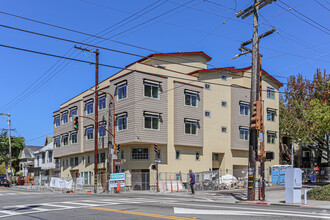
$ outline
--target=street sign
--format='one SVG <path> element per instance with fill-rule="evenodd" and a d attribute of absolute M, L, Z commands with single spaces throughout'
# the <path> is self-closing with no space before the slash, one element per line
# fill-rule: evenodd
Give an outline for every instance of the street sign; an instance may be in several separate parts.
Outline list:
<path fill-rule="evenodd" d="M 111 153 L 113 156 L 114 152 L 114 149 L 111 149 L 110 151 L 110 155 Z"/>
<path fill-rule="evenodd" d="M 259 133 L 259 142 L 263 142 L 263 133 Z"/>
<path fill-rule="evenodd" d="M 120 184 L 121 187 L 125 187 L 125 173 L 114 173 L 110 175 L 110 176 L 109 186 L 110 188 L 117 187 L 117 183 L 121 183 Z"/>
<path fill-rule="evenodd" d="M 155 163 L 161 163 L 163 161 L 159 160 L 154 160 Z"/>
<path fill-rule="evenodd" d="M 113 160 L 117 160 L 118 158 L 117 154 L 113 154 L 112 157 Z"/>

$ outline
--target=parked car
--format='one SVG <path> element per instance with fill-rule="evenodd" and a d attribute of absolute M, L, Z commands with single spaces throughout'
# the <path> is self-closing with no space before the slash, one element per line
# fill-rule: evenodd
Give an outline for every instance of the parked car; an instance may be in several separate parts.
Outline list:
<path fill-rule="evenodd" d="M 10 182 L 4 177 L 0 177 L 0 186 L 10 187 L 8 186 L 10 186 Z"/>

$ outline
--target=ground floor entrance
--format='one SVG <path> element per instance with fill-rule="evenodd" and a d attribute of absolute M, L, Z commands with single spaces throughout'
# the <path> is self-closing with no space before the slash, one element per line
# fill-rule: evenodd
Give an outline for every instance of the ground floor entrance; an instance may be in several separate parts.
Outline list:
<path fill-rule="evenodd" d="M 135 190 L 150 190 L 150 170 L 148 169 L 132 169 L 131 173 L 132 179 L 132 189 Z"/>

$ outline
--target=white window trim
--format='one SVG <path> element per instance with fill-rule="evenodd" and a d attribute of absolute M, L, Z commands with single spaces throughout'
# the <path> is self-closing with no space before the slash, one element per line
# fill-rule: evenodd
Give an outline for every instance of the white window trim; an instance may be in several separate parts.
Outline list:
<path fill-rule="evenodd" d="M 69 134 L 63 134 L 62 137 L 63 146 L 68 146 L 69 144 Z M 68 139 L 67 144 L 64 144 L 64 138 L 66 135 Z"/>
<path fill-rule="evenodd" d="M 184 119 L 184 125 L 183 129 L 184 129 L 183 131 L 185 135 L 187 135 L 198 136 L 198 132 L 199 134 L 198 129 L 198 125 L 199 121 L 198 120 L 188 119 Z M 185 126 L 186 122 L 195 123 L 197 123 L 196 132 L 196 134 L 186 133 L 185 131 Z"/>
<path fill-rule="evenodd" d="M 248 102 L 240 101 L 239 104 L 239 115 L 242 116 L 250 116 L 250 104 Z M 240 110 L 241 106 L 241 104 L 249 106 L 248 107 L 248 114 L 247 115 L 245 114 L 241 114 Z"/>
<path fill-rule="evenodd" d="M 126 113 L 122 113 L 117 115 L 116 116 L 115 120 L 116 126 L 116 130 L 117 132 L 121 132 L 127 130 L 128 130 L 128 114 Z M 118 118 L 119 117 L 123 117 L 121 116 L 126 116 L 126 129 L 119 130 L 118 127 L 119 127 L 117 122 Z"/>
<path fill-rule="evenodd" d="M 160 100 L 160 84 L 161 83 L 150 80 L 144 80 L 143 83 L 143 92 L 142 90 L 143 94 L 142 93 L 143 97 L 148 99 L 149 97 L 149 99 Z M 147 96 L 145 96 L 145 86 L 146 84 L 152 86 L 157 86 L 158 88 L 158 97 L 156 98 L 152 97 L 152 90 L 151 93 L 151 97 Z"/>
<path fill-rule="evenodd" d="M 94 127 L 93 126 L 89 126 L 85 128 L 86 130 L 86 139 L 87 141 L 94 140 L 94 135 L 95 137 L 94 132 L 95 134 Z M 87 129 L 89 128 L 93 128 L 93 132 L 92 135 L 93 133 L 93 138 L 92 139 L 88 139 Z"/>
<path fill-rule="evenodd" d="M 196 108 L 198 108 L 199 103 L 198 98 L 198 92 L 191 91 L 189 90 L 190 91 L 185 91 L 184 94 L 184 106 Z M 186 105 L 186 101 L 185 97 L 186 99 L 186 94 L 196 95 L 196 106 L 190 105 Z"/>
<path fill-rule="evenodd" d="M 147 147 L 134 147 L 132 148 L 131 149 L 131 153 L 130 157 L 131 155 L 131 160 L 134 161 L 148 161 L 149 160 L 151 155 L 150 154 L 150 149 Z M 147 149 L 148 151 L 148 159 L 133 159 L 133 149 L 139 149 L 139 148 L 143 149 Z"/>
<path fill-rule="evenodd" d="M 160 115 L 159 113 L 145 112 L 143 114 L 143 128 L 146 130 L 160 131 Z M 145 116 L 147 115 L 158 116 L 158 129 L 148 128 L 145 127 Z"/>
<path fill-rule="evenodd" d="M 250 132 L 248 127 L 239 127 L 239 140 L 240 140 L 244 141 L 249 141 L 250 137 Z M 245 139 L 241 139 L 240 134 L 241 129 L 244 129 L 248 131 L 248 139 L 247 140 L 244 138 Z"/>
<path fill-rule="evenodd" d="M 86 105 L 86 109 L 85 113 L 87 115 L 89 115 L 94 113 L 94 101 L 87 101 L 85 105 Z M 92 113 L 87 113 L 88 110 L 87 109 L 88 109 L 87 106 L 89 103 L 93 103 L 92 105 L 93 107 L 93 109 Z"/>
<path fill-rule="evenodd" d="M 54 115 L 54 122 L 55 128 L 62 126 L 61 125 L 61 116 L 60 115 L 56 115 L 55 117 Z M 60 122 L 58 126 L 56 124 L 56 118 L 59 117 L 59 122 Z"/>
<path fill-rule="evenodd" d="M 105 94 L 103 94 L 99 96 L 98 99 L 103 98 L 104 96 L 105 100 L 105 107 L 101 109 L 100 108 L 99 102 L 98 105 L 98 110 L 101 111 L 106 109 L 107 107 L 107 99 Z"/>
<path fill-rule="evenodd" d="M 78 115 L 78 109 L 79 108 L 75 107 L 71 109 L 70 110 L 69 117 L 71 122 L 72 120 L 73 122 L 72 111 L 75 110 L 77 111 L 77 113 L 76 115 Z"/>
<path fill-rule="evenodd" d="M 271 87 L 267 87 L 266 94 L 267 98 L 273 100 L 275 100 L 276 99 L 275 88 Z M 268 97 L 268 92 L 269 90 L 273 92 L 274 94 L 274 98 L 272 98 Z"/>
<path fill-rule="evenodd" d="M 118 101 L 125 100 L 128 96 L 128 85 L 126 80 L 120 83 L 116 84 L 116 95 L 117 93 L 116 97 L 117 95 L 116 100 Z M 126 97 L 119 99 L 118 90 L 119 87 L 123 85 L 125 85 L 126 83 Z"/>
<path fill-rule="evenodd" d="M 68 124 L 69 122 L 69 113 L 70 112 L 66 111 L 62 113 L 62 122 L 63 124 Z M 64 116 L 63 118 L 64 114 L 67 114 L 67 122 L 65 123 L 64 120 Z"/>
<path fill-rule="evenodd" d="M 70 134 L 71 138 L 71 144 L 77 144 L 78 142 L 78 132 L 74 132 Z M 75 143 L 72 142 L 73 138 L 72 140 L 72 134 L 76 134 L 77 138 L 77 142 Z"/>
<path fill-rule="evenodd" d="M 266 118 L 267 116 L 267 121 L 272 122 L 276 122 L 276 119 L 277 113 L 275 109 L 271 109 L 267 108 L 266 114 L 267 112 Z M 275 114 L 274 120 L 268 120 L 268 112 L 271 112 Z"/>
<path fill-rule="evenodd" d="M 107 132 L 105 129 L 105 135 L 104 136 L 100 136 L 100 131 L 99 133 L 100 129 L 100 126 L 103 130 L 103 127 L 101 127 L 98 123 L 99 128 L 98 126 L 98 138 L 105 137 L 106 137 Z M 99 123 L 103 125 L 104 124 L 106 125 L 104 127 L 107 128 L 107 123 L 104 121 L 103 121 Z"/>

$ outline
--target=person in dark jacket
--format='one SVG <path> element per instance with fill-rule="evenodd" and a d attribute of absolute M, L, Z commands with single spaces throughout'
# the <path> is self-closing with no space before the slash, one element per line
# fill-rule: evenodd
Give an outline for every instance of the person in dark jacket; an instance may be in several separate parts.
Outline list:
<path fill-rule="evenodd" d="M 195 194 L 194 189 L 195 179 L 195 175 L 190 168 L 189 172 L 190 178 L 189 177 L 189 182 L 191 189 L 192 194 Z"/>

